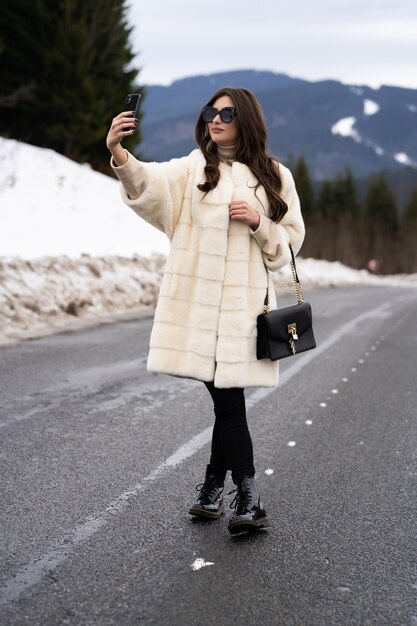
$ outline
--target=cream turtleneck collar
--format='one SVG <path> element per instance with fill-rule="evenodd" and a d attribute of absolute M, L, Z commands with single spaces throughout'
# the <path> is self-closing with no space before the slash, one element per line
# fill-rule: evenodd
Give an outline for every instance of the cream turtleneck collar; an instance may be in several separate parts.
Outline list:
<path fill-rule="evenodd" d="M 217 151 L 220 161 L 225 162 L 230 164 L 230 163 L 234 161 L 235 157 L 235 151 L 237 146 L 236 145 L 232 145 L 224 146 L 217 144 Z"/>

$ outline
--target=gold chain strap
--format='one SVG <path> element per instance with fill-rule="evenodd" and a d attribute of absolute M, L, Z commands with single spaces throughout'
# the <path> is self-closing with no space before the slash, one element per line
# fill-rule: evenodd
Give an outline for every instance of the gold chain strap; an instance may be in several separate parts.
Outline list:
<path fill-rule="evenodd" d="M 270 301 L 269 282 L 269 272 L 267 266 L 264 264 L 267 276 L 267 302 L 266 306 L 264 303 L 264 313 L 269 313 L 270 311 Z"/>
<path fill-rule="evenodd" d="M 301 286 L 299 281 L 297 281 L 297 276 L 294 264 L 291 260 L 290 266 L 291 265 L 292 274 L 293 278 L 294 286 L 296 295 L 297 303 L 300 304 L 304 302 L 303 292 L 302 291 Z"/>
<path fill-rule="evenodd" d="M 294 287 L 297 301 L 298 305 L 304 302 L 304 298 L 300 283 L 297 279 L 297 275 L 296 271 L 295 266 L 292 259 L 290 263 L 291 268 Z M 270 313 L 270 293 L 269 289 L 270 283 L 269 272 L 267 266 L 264 264 L 267 276 L 267 303 L 264 307 L 264 313 Z"/>

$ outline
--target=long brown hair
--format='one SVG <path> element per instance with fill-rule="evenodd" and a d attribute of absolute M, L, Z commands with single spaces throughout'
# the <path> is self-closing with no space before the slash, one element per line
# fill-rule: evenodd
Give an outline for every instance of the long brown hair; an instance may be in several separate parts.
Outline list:
<path fill-rule="evenodd" d="M 235 88 L 225 87 L 216 91 L 207 104 L 211 107 L 217 99 L 223 96 L 231 98 L 237 110 L 237 120 L 239 132 L 238 144 L 234 157 L 239 162 L 247 165 L 258 181 L 255 192 L 261 184 L 264 188 L 269 202 L 269 217 L 278 223 L 288 210 L 288 206 L 280 195 L 282 184 L 278 162 L 267 152 L 267 134 L 265 122 L 260 104 L 253 93 L 244 88 Z M 198 185 L 198 189 L 206 193 L 216 187 L 220 179 L 219 160 L 216 144 L 211 141 L 207 126 L 200 113 L 195 129 L 195 138 L 206 160 L 205 173 L 206 181 Z"/>

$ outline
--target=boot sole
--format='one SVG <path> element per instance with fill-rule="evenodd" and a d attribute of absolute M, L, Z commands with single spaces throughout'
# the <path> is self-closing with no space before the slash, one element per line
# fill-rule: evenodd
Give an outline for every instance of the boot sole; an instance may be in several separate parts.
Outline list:
<path fill-rule="evenodd" d="M 262 518 L 256 521 L 240 520 L 233 522 L 229 523 L 228 529 L 231 534 L 239 534 L 237 533 L 252 531 L 271 526 L 268 518 Z"/>
<path fill-rule="evenodd" d="M 197 508 L 191 507 L 189 510 L 189 514 L 197 517 L 201 517 L 207 519 L 219 519 L 224 512 L 224 505 L 222 504 L 217 511 L 213 511 Z"/>

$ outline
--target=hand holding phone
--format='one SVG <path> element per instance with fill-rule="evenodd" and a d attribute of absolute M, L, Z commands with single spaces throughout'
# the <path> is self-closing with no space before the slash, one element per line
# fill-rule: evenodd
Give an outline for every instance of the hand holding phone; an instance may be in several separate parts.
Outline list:
<path fill-rule="evenodd" d="M 128 94 L 125 99 L 123 111 L 116 116 L 113 120 L 106 139 L 106 144 L 113 157 L 116 165 L 121 166 L 127 161 L 127 156 L 126 152 L 121 146 L 121 141 L 135 132 L 137 124 L 136 120 L 141 94 Z"/>
<path fill-rule="evenodd" d="M 133 118 L 136 118 L 139 106 L 139 103 L 141 98 L 141 94 L 128 94 L 126 97 L 123 110 L 126 112 L 128 111 L 132 111 L 133 113 Z M 133 127 L 129 127 L 131 128 L 126 128 L 126 130 L 132 130 L 135 128 Z"/>

